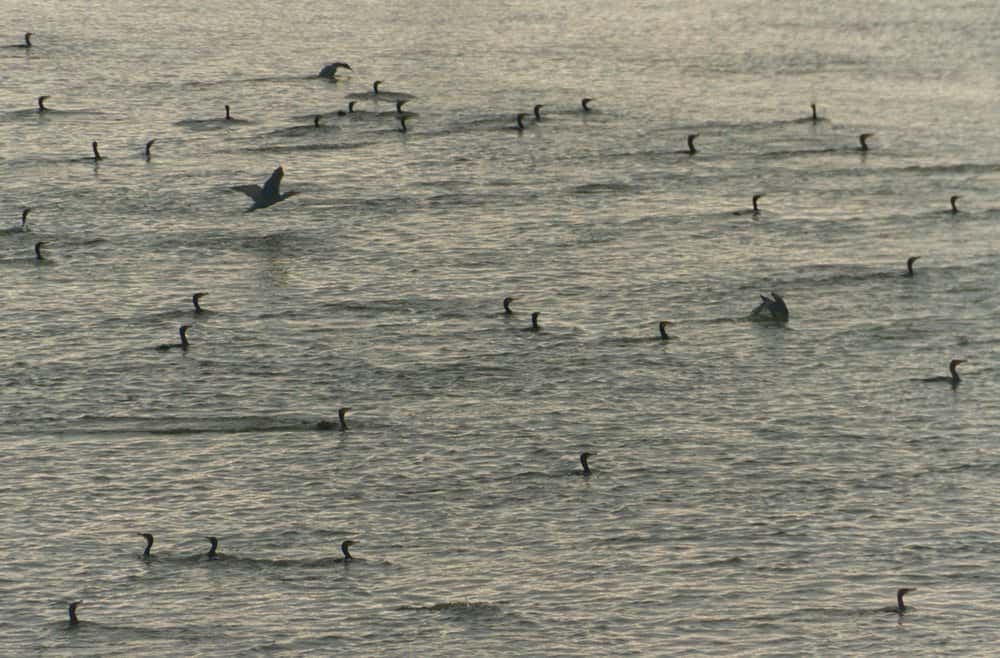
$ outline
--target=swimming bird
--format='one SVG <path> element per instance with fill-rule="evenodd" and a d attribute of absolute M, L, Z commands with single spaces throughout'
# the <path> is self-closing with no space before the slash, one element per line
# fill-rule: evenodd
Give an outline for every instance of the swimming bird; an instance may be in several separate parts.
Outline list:
<path fill-rule="evenodd" d="M 28 232 L 27 223 L 27 217 L 31 210 L 30 206 L 22 209 L 20 224 L 16 225 L 0 230 L 0 233 L 10 234 L 11 233 Z"/>
<path fill-rule="evenodd" d="M 227 103 L 224 107 L 225 107 L 225 115 L 224 119 L 227 121 L 231 121 L 236 120 L 231 116 L 230 107 Z"/>
<path fill-rule="evenodd" d="M 217 550 L 219 542 L 216 537 L 212 536 L 213 537 L 207 537 L 206 539 L 211 542 L 211 546 L 209 550 L 206 555 L 209 560 L 218 559 L 219 555 L 217 554 Z"/>
<path fill-rule="evenodd" d="M 351 409 L 350 407 L 343 407 L 338 410 L 338 420 L 339 422 L 337 426 L 340 432 L 347 431 L 346 416 Z M 335 425 L 329 421 L 324 420 L 317 423 L 316 429 L 325 431 L 334 429 Z"/>
<path fill-rule="evenodd" d="M 79 605 L 83 603 L 81 599 L 80 601 L 75 601 L 70 603 L 68 607 L 69 624 L 72 626 L 79 625 L 79 620 L 76 613 L 76 610 Z"/>
<path fill-rule="evenodd" d="M 860 145 L 859 150 L 865 152 L 869 151 L 869 147 L 867 143 L 867 140 L 875 135 L 875 133 L 863 133 L 859 135 L 859 139 Z"/>
<path fill-rule="evenodd" d="M 761 293 L 760 297 L 762 301 L 751 313 L 751 316 L 757 316 L 766 312 L 772 320 L 782 323 L 788 322 L 789 318 L 789 312 L 786 304 L 782 297 L 773 291 L 771 299 Z"/>
<path fill-rule="evenodd" d="M 143 557 L 148 558 L 150 557 L 150 552 L 154 542 L 154 536 L 150 533 L 136 533 L 140 536 L 144 537 L 146 541 L 146 546 L 143 552 Z"/>
<path fill-rule="evenodd" d="M 950 376 L 938 376 L 925 378 L 921 381 L 928 382 L 937 382 L 946 381 L 950 383 L 953 388 L 957 387 L 962 381 L 957 371 L 957 366 L 967 361 L 963 359 L 952 359 L 949 364 L 949 368 Z"/>
<path fill-rule="evenodd" d="M 49 111 L 49 108 L 45 107 L 44 101 L 51 97 L 48 95 L 38 96 L 37 101 L 38 110 L 40 113 L 44 112 Z"/>
<path fill-rule="evenodd" d="M 179 348 L 185 351 L 189 348 L 189 342 L 187 336 L 187 332 L 191 325 L 181 325 L 179 328 L 180 343 L 176 344 L 161 344 L 155 348 L 160 351 L 165 351 L 176 348 Z"/>
<path fill-rule="evenodd" d="M 950 198 L 951 214 L 955 214 L 959 212 L 959 209 L 957 208 L 956 201 L 961 198 L 959 195 L 952 195 Z"/>
<path fill-rule="evenodd" d="M 679 153 L 686 153 L 689 155 L 693 155 L 697 153 L 697 150 L 694 145 L 694 141 L 700 134 L 689 134 L 687 137 L 688 150 L 684 151 L 679 151 Z"/>
<path fill-rule="evenodd" d="M 375 82 L 374 80 L 372 87 L 373 87 L 373 91 L 372 93 L 377 96 L 379 93 L 379 87 L 382 82 L 381 80 L 376 80 Z"/>
<path fill-rule="evenodd" d="M 345 116 L 354 112 L 354 107 L 357 101 L 351 100 L 348 105 L 348 109 L 346 111 L 340 110 L 336 113 L 340 116 Z"/>
<path fill-rule="evenodd" d="M 591 108 L 589 107 L 589 103 L 593 101 L 593 98 L 583 98 L 581 101 L 581 107 L 584 112 L 590 112 Z"/>
<path fill-rule="evenodd" d="M 743 215 L 748 213 L 748 212 L 754 215 L 758 215 L 760 211 L 758 204 L 758 200 L 766 195 L 763 194 L 757 194 L 752 196 L 752 210 L 742 210 L 734 211 L 734 215 Z"/>
<path fill-rule="evenodd" d="M 93 161 L 97 162 L 103 160 L 103 158 L 100 154 L 98 150 L 98 144 L 96 141 L 92 141 Z"/>
<path fill-rule="evenodd" d="M 341 550 L 343 554 L 343 561 L 350 561 L 355 558 L 350 554 L 349 550 L 350 546 L 354 545 L 356 542 L 352 540 L 346 540 L 341 543 Z"/>
<path fill-rule="evenodd" d="M 280 166 L 274 170 L 269 178 L 262 187 L 253 184 L 247 185 L 233 186 L 232 190 L 241 192 L 249 196 L 255 202 L 246 212 L 250 212 L 256 209 L 269 207 L 298 193 L 294 191 L 280 193 L 280 185 L 284 174 L 283 168 Z"/>
<path fill-rule="evenodd" d="M 515 129 L 522 132 L 525 128 L 523 121 L 527 114 L 525 113 L 520 113 L 515 116 L 516 124 Z"/>
<path fill-rule="evenodd" d="M 888 612 L 894 612 L 902 615 L 908 608 L 904 603 L 903 597 L 906 594 L 916 590 L 918 588 L 901 588 L 897 590 L 897 606 L 893 607 L 884 608 L 883 611 Z"/>
<path fill-rule="evenodd" d="M 953 359 L 949 364 L 950 380 L 953 385 L 960 384 L 961 380 L 957 371 L 957 366 L 967 361 L 959 359 Z"/>
<path fill-rule="evenodd" d="M 145 145 L 145 158 L 148 163 L 151 159 L 151 147 L 156 141 L 155 137 L 154 139 L 148 141 Z"/>
<path fill-rule="evenodd" d="M 34 246 L 35 257 L 36 261 L 47 260 L 43 256 L 41 252 L 41 247 L 48 243 L 43 241 L 37 241 Z"/>
<path fill-rule="evenodd" d="M 510 307 L 510 303 L 516 299 L 516 298 L 508 296 L 503 299 L 503 306 L 505 314 L 512 314 L 513 312 Z"/>
<path fill-rule="evenodd" d="M 533 108 L 533 113 L 536 121 L 542 121 L 541 110 L 545 105 L 542 104 L 536 104 Z"/>
<path fill-rule="evenodd" d="M 597 453 L 584 452 L 580 454 L 579 458 L 582 465 L 582 471 L 577 473 L 583 476 L 590 476 L 592 473 L 588 463 L 588 458 Z"/>
<path fill-rule="evenodd" d="M 913 265 L 921 256 L 913 256 L 908 258 L 906 263 L 907 271 L 903 276 L 908 277 L 913 277 L 915 274 L 913 269 Z"/>
<path fill-rule="evenodd" d="M 821 120 L 817 113 L 817 107 L 815 103 L 809 103 L 812 111 L 811 120 L 814 124 Z"/>
<path fill-rule="evenodd" d="M 203 297 L 208 295 L 210 293 L 204 292 L 197 292 L 192 295 L 191 301 L 194 307 L 194 314 L 201 314 L 204 310 L 200 305 L 199 300 Z"/>
<path fill-rule="evenodd" d="M 334 79 L 338 68 L 344 68 L 353 71 L 352 67 L 348 64 L 343 62 L 334 62 L 324 66 L 318 75 L 318 77 L 329 78 Z"/>
<path fill-rule="evenodd" d="M 541 330 L 541 328 L 538 323 L 538 317 L 540 316 L 540 312 L 532 312 L 531 319 L 531 326 L 523 330 L 528 331 L 537 332 Z"/>
<path fill-rule="evenodd" d="M 663 340 L 670 340 L 672 337 L 667 334 L 666 330 L 666 326 L 673 324 L 669 321 L 660 321 L 658 325 L 659 329 L 660 338 Z"/>
<path fill-rule="evenodd" d="M 32 32 L 28 32 L 24 34 L 24 44 L 16 44 L 5 46 L 11 48 L 15 48 L 30 49 L 32 46 L 31 39 L 30 39 L 33 34 Z"/>

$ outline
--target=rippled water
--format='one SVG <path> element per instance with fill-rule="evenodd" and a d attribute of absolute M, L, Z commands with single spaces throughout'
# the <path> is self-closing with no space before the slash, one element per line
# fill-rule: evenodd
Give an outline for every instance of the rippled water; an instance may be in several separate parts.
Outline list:
<path fill-rule="evenodd" d="M 28 5 L 1 0 L 8 44 L 32 30 L 34 48 L 0 50 L 0 202 L 3 291 L 0 486 L 0 634 L 9 655 L 651 655 L 680 654 L 971 655 L 995 642 L 1000 535 L 993 517 L 998 473 L 997 202 L 996 7 L 988 3 L 704 3 L 355 3 L 351 6 L 205 2 Z M 384 90 L 414 94 L 407 134 L 398 133 L 391 104 L 362 102 L 355 117 L 336 114 L 378 78 Z M 262 182 L 280 164 L 294 198 L 255 213 L 231 186 Z M 760 293 L 782 293 L 792 313 L 787 327 L 747 319 Z M 967 358 L 960 387 L 922 379 L 945 374 L 950 359 Z M 341 59 L 355 69 L 338 83 L 315 78 L 322 65 Z M 904 616 L 883 612 L 898 587 L 916 587 Z M 544 117 L 518 132 L 513 118 L 538 102 Z M 347 432 L 315 429 L 350 406 Z M 190 350 L 159 351 L 190 323 Z M 591 478 L 574 474 L 583 450 L 594 452 Z M 155 533 L 154 559 L 143 561 L 140 532 Z M 209 534 L 219 537 L 224 560 L 205 560 Z M 80 626 L 68 626 L 66 604 L 81 598 Z M 355 539 L 353 563 L 337 561 L 344 539 Z M 192 314 L 189 297 L 206 290 L 204 314 Z M 32 207 L 26 234 L 14 230 L 24 206 Z M 920 255 L 914 278 L 900 276 L 910 255 Z M 868 154 L 857 151 L 861 132 L 875 132 Z M 698 133 L 696 156 L 682 153 L 688 133 Z M 656 322 L 665 318 L 674 340 L 659 341 Z M 736 214 L 762 193 L 760 214 Z M 46 241 L 44 262 L 32 258 L 37 240 Z M 88 162 L 93 139 L 107 159 Z M 504 316 L 500 300 L 509 294 L 516 314 Z M 524 331 L 539 310 L 542 332 Z M 811 101 L 825 120 L 808 121 Z M 228 103 L 239 123 L 221 120 Z M 151 162 L 141 151 L 155 137 Z"/>

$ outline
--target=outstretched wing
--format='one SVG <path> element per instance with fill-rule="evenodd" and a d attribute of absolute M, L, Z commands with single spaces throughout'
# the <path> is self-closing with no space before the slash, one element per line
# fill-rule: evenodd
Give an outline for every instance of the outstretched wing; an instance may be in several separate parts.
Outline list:
<path fill-rule="evenodd" d="M 260 186 L 254 184 L 234 186 L 229 189 L 244 193 L 256 202 L 261 199 L 262 189 Z"/>
<path fill-rule="evenodd" d="M 272 199 L 277 197 L 280 193 L 280 186 L 283 175 L 283 168 L 280 166 L 275 169 L 270 177 L 265 183 L 262 192 L 263 199 Z"/>

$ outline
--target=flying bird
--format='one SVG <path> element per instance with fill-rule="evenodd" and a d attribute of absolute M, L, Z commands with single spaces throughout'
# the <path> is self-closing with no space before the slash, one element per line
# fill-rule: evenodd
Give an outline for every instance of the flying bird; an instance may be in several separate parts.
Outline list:
<path fill-rule="evenodd" d="M 284 174 L 283 169 L 281 165 L 273 171 L 263 187 L 253 184 L 247 185 L 233 186 L 231 190 L 242 192 L 251 198 L 254 203 L 245 212 L 251 212 L 256 209 L 269 207 L 298 193 L 294 191 L 280 194 L 280 185 Z"/>

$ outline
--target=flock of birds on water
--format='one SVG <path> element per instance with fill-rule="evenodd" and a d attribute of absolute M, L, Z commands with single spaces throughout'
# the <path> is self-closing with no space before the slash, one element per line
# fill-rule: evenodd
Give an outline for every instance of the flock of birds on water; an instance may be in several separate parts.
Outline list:
<path fill-rule="evenodd" d="M 284 171 L 279 165 L 262 185 L 253 184 L 233 186 L 232 190 L 246 194 L 253 202 L 246 212 L 269 207 L 289 198 L 298 192 L 280 192 Z M 347 95 L 349 102 L 347 109 L 337 111 L 338 116 L 353 115 L 357 101 L 386 101 L 395 103 L 395 117 L 399 124 L 398 132 L 408 132 L 406 121 L 414 115 L 403 110 L 403 106 L 415 97 L 406 93 L 380 91 L 381 81 L 375 80 L 371 91 Z M 750 319 L 783 324 L 790 320 L 789 310 L 783 297 L 774 291 L 770 295 L 760 294 L 761 301 L 749 314 Z M 966 360 L 954 358 L 948 365 L 949 376 L 930 377 L 921 381 L 932 382 L 945 381 L 956 387 L 962 381 L 956 368 Z M 191 345 L 187 335 L 191 325 L 185 324 L 179 327 L 180 342 L 157 345 L 155 349 L 162 352 L 177 349 L 187 351 Z M 352 409 L 344 406 L 338 410 L 338 422 L 319 421 L 315 429 L 347 431 L 346 415 Z M 524 120 L 533 115 L 535 121 L 541 121 L 543 104 L 535 104 L 531 113 L 524 112 L 515 114 L 513 129 L 520 132 L 528 128 Z M 335 80 L 339 69 L 354 70 L 346 62 L 333 62 L 322 67 L 319 77 Z M 902 614 L 910 608 L 904 604 L 904 596 L 917 588 L 899 588 L 896 593 L 897 605 L 880 610 Z M 209 560 L 221 560 L 225 556 L 218 551 L 219 539 L 213 536 L 205 538 L 211 543 L 206 554 L 195 556 Z M 588 460 L 597 453 L 583 452 L 578 456 L 582 469 L 572 472 L 586 478 L 593 474 Z M 150 533 L 136 533 L 145 539 L 146 545 L 141 557 L 145 560 L 153 559 L 154 536 Z M 20 224 L 2 232 L 28 232 L 28 218 L 31 208 L 22 208 Z M 348 550 L 357 542 L 345 539 L 341 545 L 342 557 L 336 560 L 347 564 L 355 559 Z M 69 623 L 72 627 L 80 624 L 76 609 L 84 602 L 77 600 L 68 604 Z M 699 135 L 695 133 L 687 136 L 687 149 L 676 152 L 693 156 L 699 152 L 694 143 Z M 540 312 L 534 311 L 530 315 L 531 323 L 524 331 L 541 332 Z M 868 141 L 876 134 L 867 132 L 859 135 L 858 152 L 870 151 Z M 735 214 L 751 214 L 756 217 L 760 212 L 758 202 L 765 195 L 757 194 L 752 197 L 752 208 Z M 195 292 L 191 299 L 196 315 L 204 312 L 200 301 L 208 292 Z M 8 48 L 31 49 L 33 32 L 24 33 L 24 43 L 8 45 Z M 658 323 L 659 339 L 666 341 L 672 338 L 665 329 L 672 322 L 664 320 Z M 912 256 L 906 260 L 906 271 L 900 276 L 915 277 L 913 266 L 920 256 Z M 47 242 L 39 241 L 34 244 L 35 261 L 46 261 L 42 251 Z M 515 313 L 511 305 L 516 298 L 509 296 L 502 300 L 504 314 L 509 316 Z M 51 97 L 45 94 L 37 98 L 37 109 L 40 114 L 51 110 L 44 103 Z M 103 160 L 97 140 L 91 143 L 93 163 Z M 580 102 L 581 112 L 591 112 L 594 98 L 583 98 Z M 816 123 L 826 120 L 818 115 L 816 103 L 812 103 L 810 121 Z M 152 147 L 157 139 L 145 143 L 144 154 L 146 161 L 152 160 Z M 958 213 L 957 201 L 961 196 L 954 195 L 949 198 L 951 214 Z M 224 121 L 238 121 L 232 116 L 230 105 L 225 105 Z M 321 115 L 314 115 L 313 127 L 321 126 Z"/>

